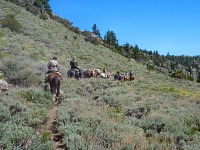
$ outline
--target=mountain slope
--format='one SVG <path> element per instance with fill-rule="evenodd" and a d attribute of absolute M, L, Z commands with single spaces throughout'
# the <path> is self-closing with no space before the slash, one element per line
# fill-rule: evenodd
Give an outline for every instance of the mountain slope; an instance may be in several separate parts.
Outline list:
<path fill-rule="evenodd" d="M 52 149 L 52 145 L 48 131 L 40 130 L 48 120 L 48 112 L 52 108 L 53 104 L 50 93 L 43 91 L 43 84 L 38 85 L 43 78 L 46 71 L 46 64 L 50 58 L 56 55 L 60 64 L 60 70 L 64 77 L 61 88 L 63 92 L 60 98 L 63 102 L 59 105 L 58 114 L 59 125 L 58 130 L 63 136 L 63 142 L 70 149 L 94 149 L 98 148 L 127 149 L 199 149 L 200 116 L 199 118 L 200 108 L 199 104 L 200 94 L 199 89 L 200 85 L 194 82 L 174 79 L 154 71 L 148 71 L 145 66 L 132 59 L 130 60 L 120 55 L 101 45 L 95 45 L 85 41 L 84 36 L 75 33 L 65 28 L 63 25 L 52 20 L 43 20 L 27 11 L 23 8 L 12 3 L 0 0 L 0 18 L 4 17 L 8 14 L 13 14 L 18 22 L 22 25 L 20 33 L 16 33 L 7 28 L 0 28 L 0 68 L 9 82 L 15 85 L 7 94 L 1 93 L 0 100 L 1 107 L 0 116 L 0 132 L 3 138 L 0 137 L 0 146 L 4 149 L 18 146 L 21 150 L 26 147 L 34 149 Z M 69 68 L 69 62 L 72 56 L 76 56 L 81 69 L 101 68 L 105 66 L 110 70 L 113 75 L 118 68 L 123 73 L 127 70 L 134 69 L 136 80 L 132 82 L 119 82 L 113 80 L 113 76 L 109 79 L 82 79 L 78 81 L 72 79 L 68 79 L 66 73 Z"/>

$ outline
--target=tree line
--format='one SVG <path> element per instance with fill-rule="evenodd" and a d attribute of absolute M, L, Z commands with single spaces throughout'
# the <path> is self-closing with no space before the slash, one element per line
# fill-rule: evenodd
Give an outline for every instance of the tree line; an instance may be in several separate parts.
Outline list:
<path fill-rule="evenodd" d="M 158 51 L 153 51 L 144 49 L 140 49 L 138 45 L 136 43 L 135 47 L 127 42 L 125 44 L 121 45 L 118 44 L 118 40 L 114 31 L 112 31 L 108 30 L 105 35 L 103 39 L 104 41 L 104 45 L 105 45 L 114 51 L 130 59 L 132 58 L 147 65 L 147 69 L 154 69 L 163 72 L 160 70 L 165 69 L 165 73 L 169 74 L 172 77 L 186 79 L 190 80 L 194 80 L 194 78 L 197 78 L 197 82 L 200 82 L 200 57 L 199 55 L 195 56 L 187 56 L 183 55 L 179 56 L 171 55 L 168 52 L 167 55 L 160 55 Z M 101 38 L 99 29 L 98 29 L 96 24 L 94 24 L 92 28 L 92 32 Z"/>

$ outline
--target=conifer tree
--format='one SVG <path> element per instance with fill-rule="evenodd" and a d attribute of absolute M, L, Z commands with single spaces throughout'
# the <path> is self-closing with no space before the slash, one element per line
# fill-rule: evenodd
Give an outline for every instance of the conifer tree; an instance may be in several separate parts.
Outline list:
<path fill-rule="evenodd" d="M 114 46 L 118 45 L 118 41 L 114 32 L 112 31 L 110 31 L 108 30 L 104 37 L 104 39 L 109 45 L 110 47 L 111 45 Z"/>
<path fill-rule="evenodd" d="M 101 37 L 100 34 L 100 32 L 95 23 L 92 28 L 92 32 L 96 35 L 100 37 Z"/>
<path fill-rule="evenodd" d="M 36 0 L 34 3 L 34 5 L 41 8 L 46 10 L 48 13 L 52 12 L 51 8 L 49 4 L 49 0 Z"/>

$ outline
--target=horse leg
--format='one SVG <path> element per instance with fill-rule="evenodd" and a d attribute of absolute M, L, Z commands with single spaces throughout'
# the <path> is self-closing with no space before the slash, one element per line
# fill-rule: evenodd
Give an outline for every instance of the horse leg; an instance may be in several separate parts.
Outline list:
<path fill-rule="evenodd" d="M 53 93 L 53 86 L 51 82 L 50 85 L 50 92 Z"/>
<path fill-rule="evenodd" d="M 56 96 L 58 97 L 60 94 L 60 81 L 59 79 L 57 88 L 57 92 Z"/>
<path fill-rule="evenodd" d="M 56 94 L 57 91 L 56 90 L 58 85 L 57 81 L 58 83 L 57 78 L 53 78 L 50 86 L 51 86 L 51 90 L 52 94 Z"/>

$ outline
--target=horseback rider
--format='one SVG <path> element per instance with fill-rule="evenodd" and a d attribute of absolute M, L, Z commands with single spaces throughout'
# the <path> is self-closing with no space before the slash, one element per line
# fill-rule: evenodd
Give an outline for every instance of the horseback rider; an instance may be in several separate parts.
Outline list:
<path fill-rule="evenodd" d="M 130 72 L 130 77 L 132 77 L 134 72 L 133 71 L 132 69 Z"/>
<path fill-rule="evenodd" d="M 116 75 L 119 80 L 123 78 L 123 75 L 121 74 L 119 68 L 116 72 Z"/>
<path fill-rule="evenodd" d="M 125 74 L 125 76 L 128 76 L 128 71 L 126 71 Z"/>
<path fill-rule="evenodd" d="M 121 75 L 120 74 L 119 68 L 116 72 L 117 75 Z"/>
<path fill-rule="evenodd" d="M 52 71 L 58 72 L 58 64 L 57 57 L 54 56 L 51 60 L 50 59 L 47 65 L 48 69 L 48 72 L 54 72 Z"/>
<path fill-rule="evenodd" d="M 47 65 L 48 70 L 45 74 L 45 81 L 43 82 L 46 82 L 48 75 L 53 72 L 57 72 L 61 75 L 61 79 L 62 81 L 62 76 L 60 72 L 59 73 L 58 64 L 57 57 L 54 56 L 51 60 L 50 59 Z"/>
<path fill-rule="evenodd" d="M 82 76 L 81 70 L 79 69 L 78 64 L 78 63 L 75 56 L 73 56 L 71 61 L 70 62 L 71 69 L 77 69 L 79 71 L 79 75 Z"/>

